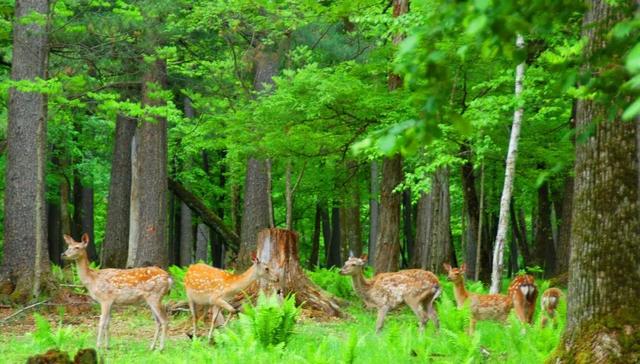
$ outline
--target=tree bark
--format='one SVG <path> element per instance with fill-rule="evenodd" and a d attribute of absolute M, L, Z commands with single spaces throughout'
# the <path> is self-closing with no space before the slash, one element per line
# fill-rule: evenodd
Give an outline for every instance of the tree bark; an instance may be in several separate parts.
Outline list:
<path fill-rule="evenodd" d="M 259 231 L 270 226 L 268 179 L 265 160 L 250 158 L 247 164 L 244 197 L 244 206 L 242 220 L 240 242 L 240 248 L 237 265 L 239 270 L 248 267 L 251 263 L 251 253 L 257 248 L 257 235 Z"/>
<path fill-rule="evenodd" d="M 419 201 L 416 238 L 416 243 L 415 266 L 427 270 L 438 272 L 443 263 L 448 263 L 451 258 L 451 248 L 450 211 L 450 202 L 448 169 L 445 167 L 439 167 L 432 177 L 431 190 L 428 194 L 423 193 Z"/>
<path fill-rule="evenodd" d="M 532 261 L 529 250 L 527 239 L 525 222 L 524 218 L 519 218 L 516 214 L 516 208 L 513 199 L 510 205 L 510 209 L 512 225 L 512 232 L 513 238 L 523 258 L 523 264 L 526 268 Z"/>
<path fill-rule="evenodd" d="M 319 204 L 316 204 L 316 207 L 314 223 L 314 228 L 311 241 L 312 243 L 311 253 L 309 259 L 308 266 L 307 266 L 309 270 L 315 269 L 319 264 L 318 260 L 319 258 L 319 246 L 321 230 L 321 209 Z"/>
<path fill-rule="evenodd" d="M 375 265 L 375 269 L 376 273 L 398 271 L 400 245 L 399 238 L 401 194 L 393 191 L 402 181 L 402 157 L 398 154 L 389 158 L 385 158 L 383 162 L 381 194 L 380 229 L 377 240 L 376 248 L 377 246 Z"/>
<path fill-rule="evenodd" d="M 551 222 L 551 203 L 549 195 L 549 184 L 545 181 L 538 189 L 538 198 L 537 221 L 535 235 L 536 263 L 544 269 L 544 276 L 548 278 L 554 275 L 555 261 L 555 249 L 553 241 Z"/>
<path fill-rule="evenodd" d="M 372 265 L 374 263 L 376 254 L 376 242 L 379 229 L 379 203 L 378 198 L 379 192 L 378 169 L 378 162 L 374 160 L 370 165 L 370 199 L 369 203 L 370 211 L 370 229 L 369 234 L 368 263 Z"/>
<path fill-rule="evenodd" d="M 64 247 L 62 238 L 63 234 L 62 232 L 61 211 L 59 201 L 55 201 L 51 202 L 47 202 L 47 212 L 48 244 L 49 258 L 51 262 L 59 266 L 62 266 L 61 254 L 63 253 Z"/>
<path fill-rule="evenodd" d="M 331 211 L 331 235 L 330 244 L 328 252 L 327 265 L 329 267 L 339 267 L 342 265 L 341 258 L 341 235 L 340 214 L 340 210 L 339 203 L 334 200 L 334 205 Z"/>
<path fill-rule="evenodd" d="M 116 118 L 116 126 L 112 159 L 111 174 L 108 200 L 107 217 L 104 240 L 101 252 L 101 265 L 104 269 L 108 267 L 119 268 L 126 268 L 129 234 L 131 185 L 131 145 L 136 127 L 136 120 L 119 113 Z"/>
<path fill-rule="evenodd" d="M 83 234 L 86 233 L 89 235 L 89 244 L 87 248 L 88 257 L 92 261 L 97 261 L 98 257 L 97 251 L 94 239 L 94 191 L 91 182 L 83 182 L 78 170 L 74 176 L 73 199 L 74 210 L 73 219 L 73 224 L 72 235 L 76 241 L 80 241 Z"/>
<path fill-rule="evenodd" d="M 186 203 L 181 202 L 180 207 L 180 255 L 180 264 L 182 267 L 186 267 L 193 263 L 193 246 L 194 248 L 192 212 Z"/>
<path fill-rule="evenodd" d="M 331 243 L 331 239 L 332 235 L 331 230 L 331 223 L 329 214 L 328 209 L 325 202 L 320 202 L 320 211 L 322 226 L 322 234 L 324 245 L 324 250 L 325 266 L 329 268 L 329 258 Z"/>
<path fill-rule="evenodd" d="M 130 224 L 128 266 L 136 266 L 157 265 L 161 267 L 166 267 L 168 263 L 168 248 L 166 236 L 167 223 L 167 121 L 165 117 L 158 115 L 154 115 L 155 122 L 142 121 L 136 130 L 133 143 Z M 157 87 L 164 90 L 167 86 L 167 75 L 166 64 L 164 60 L 159 59 L 150 64 L 144 76 L 142 90 L 143 94 L 142 101 L 143 106 L 165 106 L 165 100 L 154 98 L 153 94 Z"/>
<path fill-rule="evenodd" d="M 510 200 L 512 195 L 513 183 L 515 175 L 515 169 L 522 118 L 524 111 L 523 107 L 518 107 L 514 113 L 508 152 L 506 163 L 504 185 L 501 198 L 498 228 L 494 248 L 490 293 L 497 294 L 500 290 L 500 285 L 503 269 L 504 249 L 509 221 L 508 217 Z M 525 69 L 525 63 L 524 61 L 516 67 L 515 86 L 515 97 L 518 98 L 522 93 Z M 518 34 L 516 44 L 517 48 L 523 48 L 525 44 L 522 35 Z"/>
<path fill-rule="evenodd" d="M 202 261 L 203 262 L 207 262 L 208 256 L 208 248 L 209 244 L 210 232 L 209 228 L 203 223 L 198 223 L 196 230 L 196 242 L 195 261 L 198 262 Z"/>
<path fill-rule="evenodd" d="M 621 121 L 622 109 L 612 111 L 612 107 L 621 107 L 598 99 L 578 100 L 576 116 L 576 135 L 585 137 L 585 141 L 576 144 L 575 171 L 568 294 L 567 322 L 566 331 L 557 353 L 557 362 L 602 363 L 630 363 L 640 361 L 640 349 L 637 344 L 640 340 L 640 314 L 636 298 L 640 296 L 640 250 L 637 245 L 640 240 L 639 162 L 638 157 L 637 131 L 635 123 Z M 603 78 L 603 72 L 612 67 L 611 61 L 603 64 L 599 57 L 607 44 L 608 35 L 612 27 L 623 18 L 630 19 L 636 4 L 630 0 L 614 6 L 603 0 L 592 0 L 583 23 L 583 38 L 586 38 L 584 72 Z M 607 60 L 619 60 L 624 58 L 623 49 L 617 46 L 607 51 Z"/>
<path fill-rule="evenodd" d="M 416 236 L 414 230 L 414 223 L 411 190 L 407 188 L 402 191 L 402 210 L 403 228 L 404 248 L 405 254 L 402 259 L 402 267 L 409 267 L 414 258 Z"/>
<path fill-rule="evenodd" d="M 563 196 L 561 212 L 557 252 L 556 253 L 556 259 L 555 274 L 560 275 L 568 272 L 569 268 L 570 254 L 570 243 L 572 220 L 572 207 L 574 184 L 574 178 L 571 176 L 566 176 L 563 189 Z"/>
<path fill-rule="evenodd" d="M 30 297 L 37 297 L 41 292 L 41 284 L 49 269 L 47 241 L 45 187 L 47 101 L 45 94 L 36 92 L 24 92 L 12 87 L 9 92 L 7 139 L 7 161 L 5 178 L 4 257 L 2 269 L 3 276 L 10 278 L 15 288 L 11 297 L 17 301 L 25 301 Z M 34 13 L 40 14 L 45 22 L 50 8 L 47 0 L 17 0 L 15 6 L 15 21 L 13 29 L 13 41 L 11 77 L 13 81 L 47 79 L 48 44 L 47 29 L 40 22 L 32 21 L 22 22 Z"/>

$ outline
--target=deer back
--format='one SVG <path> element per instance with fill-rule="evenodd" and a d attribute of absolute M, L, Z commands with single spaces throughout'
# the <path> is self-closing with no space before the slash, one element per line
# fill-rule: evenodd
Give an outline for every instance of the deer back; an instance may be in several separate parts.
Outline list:
<path fill-rule="evenodd" d="M 500 294 L 469 294 L 471 312 L 473 317 L 479 320 L 506 320 L 507 317 L 512 307 L 512 301 L 509 296 Z"/>
<path fill-rule="evenodd" d="M 154 296 L 162 298 L 170 289 L 172 282 L 171 276 L 165 271 L 158 267 L 140 267 L 142 268 L 120 269 L 105 269 L 96 271 L 96 278 L 88 287 L 90 294 L 96 299 L 100 301 L 104 299 L 108 300 L 112 300 L 117 303 L 127 303 L 134 302 L 141 299 Z"/>
<path fill-rule="evenodd" d="M 380 273 L 372 278 L 369 296 L 380 304 L 392 306 L 396 306 L 403 302 L 405 298 L 424 299 L 438 293 L 440 290 L 439 280 L 434 274 L 428 271 L 417 269 L 411 269 L 407 270 L 402 270 L 398 272 Z"/>

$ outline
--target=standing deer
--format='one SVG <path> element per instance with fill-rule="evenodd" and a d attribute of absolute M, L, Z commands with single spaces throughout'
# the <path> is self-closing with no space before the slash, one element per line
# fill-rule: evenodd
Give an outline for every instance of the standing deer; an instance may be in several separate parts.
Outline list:
<path fill-rule="evenodd" d="M 448 264 L 444 262 L 443 266 L 448 275 L 447 279 L 453 282 L 454 286 L 454 294 L 458 308 L 462 307 L 468 298 L 470 302 L 471 316 L 469 333 L 473 334 L 478 320 L 490 320 L 505 321 L 513 305 L 512 300 L 509 296 L 500 294 L 485 294 L 469 293 L 464 286 L 464 274 L 466 270 L 465 264 L 462 264 L 460 268 L 453 268 Z"/>
<path fill-rule="evenodd" d="M 531 324 L 535 310 L 535 305 L 538 294 L 538 290 L 535 284 L 535 278 L 531 275 L 519 275 L 514 278 L 510 284 L 508 291 L 513 302 L 515 313 L 521 322 Z"/>
<path fill-rule="evenodd" d="M 172 284 L 172 279 L 168 273 L 157 267 L 149 267 L 126 269 L 90 269 L 86 249 L 89 242 L 89 237 L 86 233 L 81 236 L 81 242 L 77 242 L 70 236 L 64 234 L 64 239 L 68 246 L 67 250 L 62 255 L 62 259 L 76 261 L 79 278 L 88 291 L 90 296 L 100 303 L 101 309 L 97 340 L 97 348 L 108 348 L 108 329 L 111 317 L 111 309 L 113 304 L 131 304 L 145 300 L 150 308 L 156 323 L 156 330 L 151 346 L 152 351 L 156 346 L 158 336 L 161 331 L 159 350 L 163 349 L 167 331 L 168 319 L 161 301 L 169 291 Z"/>
<path fill-rule="evenodd" d="M 196 338 L 196 325 L 197 321 L 196 312 L 196 305 L 212 305 L 211 324 L 208 337 L 211 338 L 215 322 L 218 315 L 222 309 L 226 309 L 231 314 L 237 311 L 229 302 L 240 292 L 245 289 L 252 283 L 257 280 L 264 279 L 271 281 L 278 281 L 278 276 L 270 271 L 269 267 L 264 263 L 259 261 L 254 254 L 253 261 L 253 265 L 243 273 L 235 275 L 202 263 L 194 264 L 189 267 L 184 278 L 184 283 L 192 316 L 193 330 L 193 337 Z"/>
<path fill-rule="evenodd" d="M 367 260 L 365 255 L 360 258 L 350 257 L 339 272 L 343 275 L 351 275 L 354 289 L 363 300 L 367 307 L 379 309 L 376 324 L 376 333 L 379 333 L 383 326 L 386 315 L 389 311 L 399 306 L 404 302 L 411 308 L 419 320 L 420 330 L 423 331 L 425 325 L 430 317 L 438 330 L 440 321 L 433 305 L 434 300 L 440 295 L 441 291 L 438 278 L 431 272 L 417 269 L 402 270 L 398 272 L 376 274 L 372 279 L 366 279 L 363 274 L 363 268 Z"/>
<path fill-rule="evenodd" d="M 553 322 L 554 329 L 557 325 L 557 321 L 556 310 L 558 306 L 562 292 L 559 288 L 549 288 L 542 293 L 541 303 L 541 307 L 543 312 L 543 316 L 541 324 L 542 328 L 546 326 L 548 320 L 551 319 Z"/>

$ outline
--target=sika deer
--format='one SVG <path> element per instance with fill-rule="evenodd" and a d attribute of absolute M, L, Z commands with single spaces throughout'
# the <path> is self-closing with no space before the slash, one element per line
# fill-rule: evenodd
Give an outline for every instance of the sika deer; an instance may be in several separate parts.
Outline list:
<path fill-rule="evenodd" d="M 542 328 L 546 326 L 548 320 L 551 319 L 553 322 L 554 329 L 557 325 L 557 321 L 556 310 L 563 292 L 557 288 L 549 288 L 542 293 L 541 303 L 541 307 L 543 312 L 543 316 L 541 324 Z"/>
<path fill-rule="evenodd" d="M 475 331 L 475 327 L 478 320 L 490 320 L 505 321 L 513 305 L 512 300 L 509 296 L 498 294 L 484 294 L 470 293 L 465 289 L 464 282 L 464 274 L 466 270 L 465 263 L 459 268 L 453 268 L 448 264 L 443 264 L 445 270 L 448 274 L 448 280 L 454 282 L 454 294 L 458 309 L 462 307 L 468 298 L 470 301 L 471 317 L 469 330 L 471 334 Z"/>
<path fill-rule="evenodd" d="M 512 299 L 515 312 L 521 322 L 531 324 L 535 310 L 535 305 L 538 294 L 538 290 L 533 276 L 529 275 L 519 275 L 513 279 L 508 289 L 509 295 Z"/>
<path fill-rule="evenodd" d="M 433 305 L 434 300 L 440 295 L 441 291 L 438 278 L 432 273 L 428 271 L 417 269 L 402 270 L 398 272 L 376 274 L 372 279 L 366 279 L 363 274 L 363 268 L 366 262 L 366 255 L 360 258 L 350 256 L 339 273 L 343 275 L 351 275 L 354 289 L 363 300 L 367 307 L 374 307 L 378 309 L 378 313 L 376 325 L 376 333 L 379 333 L 383 326 L 386 315 L 389 311 L 399 306 L 404 302 L 411 308 L 419 320 L 420 330 L 423 331 L 425 325 L 430 317 L 438 330 L 440 321 Z"/>
<path fill-rule="evenodd" d="M 194 264 L 189 267 L 184 278 L 184 284 L 186 291 L 192 316 L 193 330 L 193 337 L 196 338 L 196 325 L 197 321 L 196 312 L 196 305 L 212 305 L 211 324 L 208 336 L 210 338 L 212 334 L 216 318 L 218 314 L 223 308 L 232 313 L 237 311 L 229 302 L 235 295 L 243 290 L 256 280 L 265 279 L 272 281 L 278 281 L 277 275 L 271 272 L 268 266 L 260 261 L 254 256 L 253 259 L 253 265 L 242 274 L 235 275 L 202 263 Z"/>
<path fill-rule="evenodd" d="M 108 348 L 108 329 L 111 317 L 111 309 L 113 304 L 131 304 L 144 300 L 150 308 L 156 323 L 156 329 L 151 349 L 155 348 L 159 333 L 161 332 L 159 350 L 163 350 L 167 329 L 168 319 L 161 302 L 163 297 L 169 292 L 172 282 L 170 275 L 159 267 L 150 267 L 126 269 L 101 269 L 96 270 L 90 269 L 86 249 L 89 242 L 89 237 L 86 233 L 82 235 L 81 242 L 77 242 L 70 236 L 64 234 L 64 239 L 68 246 L 67 250 L 62 255 L 63 259 L 76 261 L 79 276 L 82 283 L 88 290 L 90 296 L 101 304 L 101 312 L 97 340 L 97 347 Z"/>

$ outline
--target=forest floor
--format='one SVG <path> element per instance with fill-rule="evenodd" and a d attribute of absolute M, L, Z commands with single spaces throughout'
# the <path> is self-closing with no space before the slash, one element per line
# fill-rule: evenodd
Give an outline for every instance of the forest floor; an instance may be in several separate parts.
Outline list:
<path fill-rule="evenodd" d="M 103 356 L 105 363 L 247 363 L 443 363 L 541 363 L 556 347 L 564 327 L 565 301 L 561 301 L 559 327 L 540 328 L 540 312 L 536 312 L 535 325 L 526 327 L 519 323 L 512 314 L 506 324 L 494 322 L 479 322 L 475 335 L 468 335 L 469 315 L 468 307 L 460 310 L 455 307 L 451 285 L 442 279 L 444 291 L 437 304 L 441 325 L 440 331 L 436 333 L 433 323 L 429 323 L 425 332 L 419 333 L 415 316 L 407 308 L 388 314 L 382 334 L 375 335 L 376 312 L 363 309 L 360 299 L 354 298 L 346 310 L 351 317 L 343 320 L 333 319 L 319 321 L 308 317 L 303 313 L 288 344 L 263 349 L 256 341 L 239 334 L 238 320 L 232 320 L 227 327 L 216 329 L 214 344 L 206 341 L 207 327 L 200 321 L 199 326 L 199 337 L 195 340 L 190 339 L 191 323 L 189 313 L 182 310 L 175 311 L 171 318 L 165 350 L 161 352 L 148 350 L 155 328 L 149 309 L 142 305 L 114 308 L 110 329 L 110 348 Z M 0 363 L 24 363 L 28 357 L 56 347 L 68 352 L 72 356 L 81 348 L 94 347 L 100 308 L 96 303 L 76 303 L 72 305 L 44 304 L 5 320 L 18 310 L 5 307 L 0 308 Z M 470 286 L 472 291 L 483 291 L 480 284 Z M 541 282 L 541 291 L 549 284 Z"/>

